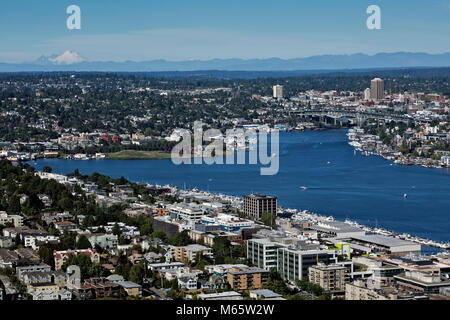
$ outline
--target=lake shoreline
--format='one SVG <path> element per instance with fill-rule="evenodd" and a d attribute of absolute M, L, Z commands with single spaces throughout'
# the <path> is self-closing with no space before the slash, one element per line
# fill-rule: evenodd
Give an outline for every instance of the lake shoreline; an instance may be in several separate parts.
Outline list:
<path fill-rule="evenodd" d="M 260 165 L 208 165 L 204 163 L 198 165 L 176 164 L 171 161 L 142 161 L 130 162 L 126 160 L 102 161 L 72 161 L 64 159 L 47 160 L 42 159 L 31 165 L 37 168 L 50 165 L 55 173 L 66 174 L 72 172 L 77 168 L 84 174 L 97 172 L 117 178 L 123 176 L 130 181 L 184 186 L 233 195 L 242 195 L 254 192 L 277 196 L 284 208 L 300 208 L 326 215 L 331 215 L 340 220 L 348 219 L 373 227 L 377 224 L 388 229 L 446 242 L 450 240 L 448 231 L 450 223 L 446 217 L 450 203 L 448 196 L 450 192 L 450 173 L 446 170 L 430 170 L 417 166 L 406 166 L 394 165 L 379 156 L 367 157 L 354 153 L 354 149 L 349 145 L 345 130 L 325 130 L 282 134 L 280 141 L 280 172 L 274 176 L 260 176 Z M 300 188 L 306 186 L 306 191 Z"/>

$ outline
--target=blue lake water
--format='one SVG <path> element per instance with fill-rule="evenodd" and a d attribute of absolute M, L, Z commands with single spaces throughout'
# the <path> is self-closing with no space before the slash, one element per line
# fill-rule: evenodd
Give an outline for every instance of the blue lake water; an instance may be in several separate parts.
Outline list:
<path fill-rule="evenodd" d="M 195 188 L 240 196 L 252 192 L 273 195 L 279 197 L 279 204 L 286 208 L 306 209 L 325 215 L 331 215 L 340 220 L 350 219 L 369 226 L 379 226 L 402 233 L 404 232 L 439 241 L 450 242 L 450 170 L 396 165 L 378 156 L 365 157 L 359 154 L 355 155 L 352 147 L 348 145 L 344 129 L 280 134 L 279 171 L 276 176 L 260 176 L 260 165 L 175 165 L 169 160 L 103 160 L 87 161 L 65 160 L 38 160 L 35 166 L 38 170 L 47 165 L 53 167 L 53 172 L 65 174 L 73 172 L 77 167 L 83 175 L 97 172 L 117 178 L 123 176 L 131 181 L 176 185 L 180 187 Z M 308 190 L 302 190 L 300 186 L 307 186 Z M 408 198 L 402 197 L 406 193 Z"/>

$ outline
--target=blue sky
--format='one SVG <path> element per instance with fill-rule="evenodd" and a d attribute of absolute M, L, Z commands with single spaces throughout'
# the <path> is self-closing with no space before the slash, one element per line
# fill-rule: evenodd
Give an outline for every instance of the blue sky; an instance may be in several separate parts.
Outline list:
<path fill-rule="evenodd" d="M 77 51 L 85 60 L 96 61 L 152 60 L 156 59 L 177 60 L 227 58 L 267 58 L 271 57 L 292 58 L 324 54 L 337 54 L 390 52 L 403 51 L 437 53 L 450 52 L 450 0 L 338 0 L 226 0 L 167 0 L 163 1 L 143 0 L 0 0 L 0 62 L 13 62 L 32 61 L 43 55 L 60 54 L 67 50 Z M 382 14 L 382 30 L 368 30 L 366 26 L 366 7 L 374 4 L 380 6 Z M 66 8 L 73 4 L 80 6 L 82 15 L 82 30 L 68 30 L 66 26 Z"/>

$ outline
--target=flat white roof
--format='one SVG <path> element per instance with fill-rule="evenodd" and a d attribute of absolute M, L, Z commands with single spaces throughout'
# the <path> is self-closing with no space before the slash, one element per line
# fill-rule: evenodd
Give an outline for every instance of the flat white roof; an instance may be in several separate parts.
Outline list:
<path fill-rule="evenodd" d="M 351 238 L 357 240 L 373 243 L 381 246 L 392 247 L 407 246 L 416 245 L 420 246 L 420 245 L 413 242 L 400 239 L 392 237 L 381 235 L 352 235 Z"/>
<path fill-rule="evenodd" d="M 204 294 L 199 294 L 198 297 L 201 298 L 207 298 L 205 299 L 212 298 L 220 298 L 233 296 L 234 297 L 240 296 L 242 295 L 234 291 L 229 291 L 227 292 L 218 293 Z"/>

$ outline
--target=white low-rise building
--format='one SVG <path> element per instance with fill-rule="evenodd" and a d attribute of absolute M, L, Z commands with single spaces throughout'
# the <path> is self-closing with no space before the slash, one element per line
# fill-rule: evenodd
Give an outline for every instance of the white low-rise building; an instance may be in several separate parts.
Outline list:
<path fill-rule="evenodd" d="M 243 299 L 242 295 L 234 291 L 230 291 L 226 292 L 217 293 L 205 294 L 200 294 L 197 296 L 199 300 L 243 300 Z"/>
<path fill-rule="evenodd" d="M 207 216 L 203 216 L 200 221 L 205 224 L 216 224 L 220 226 L 220 228 L 224 231 L 232 232 L 237 231 L 243 228 L 252 228 L 255 224 L 253 221 L 240 218 L 229 214 L 218 213 Z"/>
<path fill-rule="evenodd" d="M 55 180 L 60 183 L 66 183 L 68 182 L 68 178 L 66 176 L 58 174 L 45 172 L 37 172 L 36 175 L 40 177 L 42 179 L 50 179 Z"/>
<path fill-rule="evenodd" d="M 442 156 L 441 158 L 441 162 L 443 165 L 450 166 L 450 156 Z"/>
<path fill-rule="evenodd" d="M 23 225 L 23 217 L 19 215 L 9 215 L 5 212 L 1 211 L 3 212 L 0 212 L 0 225 L 4 225 L 3 226 L 9 223 L 13 224 L 15 228 L 19 227 L 22 227 Z"/>
<path fill-rule="evenodd" d="M 183 276 L 179 278 L 177 278 L 178 285 L 182 288 L 188 290 L 197 290 L 198 286 L 198 277 L 196 276 L 191 277 L 187 276 Z"/>
<path fill-rule="evenodd" d="M 23 240 L 24 242 L 24 246 L 27 247 L 31 248 L 34 250 L 39 250 L 40 245 L 43 243 L 58 242 L 59 240 L 60 239 L 56 236 L 35 234 L 37 235 L 30 234 L 32 235 L 28 235 L 24 236 Z"/>
<path fill-rule="evenodd" d="M 171 215 L 178 219 L 181 219 L 189 221 L 194 220 L 199 220 L 203 217 L 205 213 L 204 212 L 198 205 L 190 204 L 179 203 L 169 206 L 169 208 L 168 208 Z"/>

